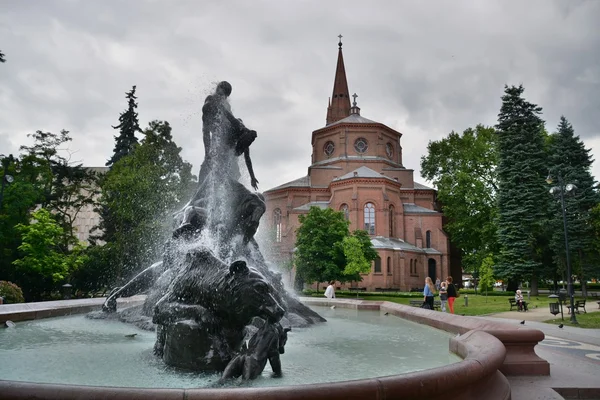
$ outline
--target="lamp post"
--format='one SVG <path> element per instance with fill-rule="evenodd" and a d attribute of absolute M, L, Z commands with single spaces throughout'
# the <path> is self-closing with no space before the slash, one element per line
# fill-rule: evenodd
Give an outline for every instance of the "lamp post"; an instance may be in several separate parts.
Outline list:
<path fill-rule="evenodd" d="M 570 300 L 570 308 L 571 312 L 570 323 L 577 325 L 578 323 L 575 313 L 574 300 L 574 293 L 572 279 L 572 272 L 571 268 L 567 226 L 566 211 L 564 199 L 565 191 L 569 193 L 576 189 L 576 185 L 570 184 L 564 185 L 561 174 L 558 172 L 558 186 L 555 186 L 550 189 L 550 193 L 554 195 L 558 194 L 560 198 L 564 232 L 566 252 L 567 274 L 567 289 Z M 552 184 L 553 182 L 550 173 L 546 179 L 547 184 Z"/>
<path fill-rule="evenodd" d="M 3 200 L 4 189 L 6 184 L 8 184 L 12 183 L 14 179 L 12 175 L 7 175 L 6 172 L 8 166 L 13 159 L 12 154 L 8 157 L 4 157 L 4 155 L 0 155 L 0 159 L 2 159 L 2 180 L 0 190 L 0 210 L 2 210 Z"/>

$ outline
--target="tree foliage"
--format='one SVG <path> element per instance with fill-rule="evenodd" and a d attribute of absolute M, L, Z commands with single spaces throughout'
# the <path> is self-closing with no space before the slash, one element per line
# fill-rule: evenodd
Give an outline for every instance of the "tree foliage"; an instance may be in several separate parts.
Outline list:
<path fill-rule="evenodd" d="M 427 155 L 421 158 L 421 175 L 434 183 L 438 191 L 438 197 L 447 220 L 444 230 L 448 233 L 453 243 L 460 249 L 463 256 L 463 263 L 467 270 L 475 271 L 485 257 L 497 249 L 496 225 L 498 180 L 496 170 L 498 160 L 495 129 L 478 124 L 474 129 L 469 127 L 461 134 L 452 132 L 445 138 L 438 141 L 429 142 Z"/>
<path fill-rule="evenodd" d="M 130 91 L 126 93 L 126 98 L 128 101 L 128 109 L 122 113 L 119 118 L 119 124 L 112 129 L 119 129 L 119 135 L 115 137 L 115 145 L 112 156 L 105 165 L 111 167 L 122 158 L 130 154 L 138 144 L 138 140 L 135 134 L 141 131 L 136 110 L 138 106 L 136 102 L 137 98 L 135 95 L 136 89 L 135 84 Z"/>
<path fill-rule="evenodd" d="M 573 127 L 563 115 L 560 121 L 557 132 L 550 136 L 549 157 L 549 166 L 550 174 L 554 176 L 553 185 L 561 185 L 573 184 L 577 187 L 565 195 L 565 213 L 567 221 L 567 230 L 569 237 L 569 248 L 574 272 L 582 279 L 600 276 L 598 267 L 599 259 L 594 240 L 594 230 L 592 222 L 592 210 L 600 201 L 598 193 L 595 189 L 596 183 L 590 172 L 593 161 L 590 151 L 575 133 Z M 557 196 L 552 207 L 552 232 L 551 246 L 555 251 L 555 257 L 559 265 L 565 266 L 566 255 L 563 222 L 560 201 Z"/>
<path fill-rule="evenodd" d="M 357 230 L 351 235 L 348 228 L 349 224 L 342 212 L 338 212 L 328 208 L 311 207 L 308 214 L 299 216 L 300 226 L 297 230 L 295 261 L 297 274 L 306 282 L 323 282 L 333 280 L 343 282 L 361 280 L 360 274 L 370 271 L 371 263 L 377 256 L 366 231 Z"/>
<path fill-rule="evenodd" d="M 499 184 L 498 199 L 498 239 L 501 248 L 495 270 L 498 276 L 509 281 L 509 289 L 515 288 L 517 282 L 524 279 L 536 279 L 542 266 L 539 251 L 539 241 L 548 218 L 547 213 L 549 201 L 545 180 L 547 173 L 544 122 L 539 116 L 542 108 L 525 100 L 522 96 L 524 90 L 522 86 L 506 86 L 496 128 L 498 133 L 498 155 L 499 161 L 497 171 Z"/>
<path fill-rule="evenodd" d="M 48 210 L 41 208 L 31 214 L 31 222 L 27 224 L 18 224 L 15 229 L 22 237 L 22 242 L 18 249 L 23 257 L 13 261 L 21 278 L 26 284 L 22 285 L 25 290 L 25 298 L 37 300 L 41 298 L 43 292 L 51 291 L 60 283 L 64 282 L 69 275 L 71 271 L 79 267 L 83 261 L 78 248 L 73 251 L 65 252 L 61 250 L 60 243 L 63 233 L 63 229 Z"/>
<path fill-rule="evenodd" d="M 6 61 L 5 54 L 2 53 L 2 51 L 0 51 L 0 62 L 5 63 Z"/>
<path fill-rule="evenodd" d="M 153 121 L 143 133 L 144 138 L 131 154 L 118 160 L 101 180 L 102 195 L 100 201 L 103 212 L 99 228 L 102 233 L 99 237 L 103 242 L 109 244 L 103 257 L 111 262 L 120 271 L 115 271 L 113 275 L 122 278 L 126 278 L 139 269 L 152 263 L 160 254 L 171 229 L 173 211 L 189 198 L 194 181 L 190 165 L 181 158 L 181 148 L 174 143 L 169 122 Z"/>

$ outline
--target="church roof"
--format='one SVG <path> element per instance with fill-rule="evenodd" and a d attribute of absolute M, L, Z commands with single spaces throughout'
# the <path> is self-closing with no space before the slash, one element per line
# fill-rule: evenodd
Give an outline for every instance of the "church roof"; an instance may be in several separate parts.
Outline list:
<path fill-rule="evenodd" d="M 294 210 L 301 211 L 309 211 L 311 207 L 318 207 L 322 209 L 330 208 L 329 207 L 329 201 L 313 201 L 315 202 L 310 202 L 298 207 L 294 208 Z"/>
<path fill-rule="evenodd" d="M 425 208 L 417 205 L 413 203 L 405 203 L 403 204 L 404 208 L 404 212 L 407 213 L 438 213 L 438 211 Z"/>
<path fill-rule="evenodd" d="M 436 190 L 432 188 L 425 185 L 419 183 L 415 181 L 414 184 L 414 189 L 425 190 Z"/>
<path fill-rule="evenodd" d="M 365 166 L 362 166 L 350 172 L 337 178 L 333 179 L 334 182 L 353 178 L 382 178 L 387 179 L 393 182 L 397 182 L 395 180 L 387 176 L 381 174 Z"/>
<path fill-rule="evenodd" d="M 384 249 L 399 250 L 430 254 L 443 254 L 437 250 L 430 248 L 425 249 L 417 247 L 400 239 L 384 237 L 380 236 L 375 237 L 371 238 L 371 243 L 375 249 Z"/>
<path fill-rule="evenodd" d="M 365 118 L 358 114 L 352 114 L 340 120 L 327 125 L 327 127 L 328 127 L 343 123 L 358 123 L 371 124 L 375 124 L 378 122 Z"/>
<path fill-rule="evenodd" d="M 340 40 L 338 44 L 339 48 L 332 96 L 329 101 L 327 111 L 326 124 L 330 124 L 347 116 L 350 115 L 350 111 L 351 105 L 343 57 L 342 48 L 341 35 L 339 35 Z"/>
<path fill-rule="evenodd" d="M 292 181 L 288 182 L 276 187 L 266 190 L 266 192 L 272 191 L 285 188 L 296 187 L 310 187 L 310 178 L 307 174 L 307 176 L 302 177 Z"/>

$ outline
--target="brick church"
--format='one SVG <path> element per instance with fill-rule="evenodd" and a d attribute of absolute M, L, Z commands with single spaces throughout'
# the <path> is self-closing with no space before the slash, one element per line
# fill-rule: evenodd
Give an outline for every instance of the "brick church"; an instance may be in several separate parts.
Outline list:
<path fill-rule="evenodd" d="M 367 231 L 379 256 L 361 282 L 353 282 L 341 286 L 366 287 L 368 291 L 380 288 L 392 288 L 404 291 L 423 287 L 425 276 L 442 279 L 449 275 L 449 240 L 442 228 L 442 215 L 436 202 L 436 190 L 414 181 L 414 170 L 403 165 L 401 133 L 381 123 L 363 117 L 356 101 L 356 95 L 350 96 L 340 40 L 333 90 L 327 109 L 326 125 L 312 132 L 312 157 L 307 175 L 264 192 L 267 208 L 262 224 L 274 232 L 275 242 L 273 249 L 280 261 L 291 260 L 295 245 L 296 230 L 299 226 L 298 215 L 307 213 L 312 206 L 342 211 L 350 222 L 349 230 L 363 229 Z"/>

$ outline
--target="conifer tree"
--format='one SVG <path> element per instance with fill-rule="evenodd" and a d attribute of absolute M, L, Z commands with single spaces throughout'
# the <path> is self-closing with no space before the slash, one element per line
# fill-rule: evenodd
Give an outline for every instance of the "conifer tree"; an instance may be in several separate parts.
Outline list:
<path fill-rule="evenodd" d="M 520 281 L 531 279 L 533 293 L 537 291 L 537 276 L 542 266 L 539 255 L 539 245 L 543 235 L 543 228 L 547 218 L 547 212 L 550 200 L 545 181 L 547 174 L 544 122 L 539 116 L 543 110 L 536 105 L 528 102 L 522 97 L 524 87 L 506 86 L 496 128 L 498 132 L 498 152 L 499 162 L 497 170 L 499 183 L 498 202 L 498 239 L 501 250 L 496 269 L 497 276 L 508 281 L 508 290 L 515 290 Z"/>
<path fill-rule="evenodd" d="M 131 91 L 126 93 L 126 97 L 128 100 L 128 109 L 122 113 L 119 118 L 119 124 L 112 129 L 119 129 L 119 135 L 115 137 L 115 145 L 112 157 L 107 161 L 106 166 L 110 167 L 123 157 L 131 153 L 138 143 L 138 140 L 135 135 L 136 132 L 142 132 L 139 126 L 138 115 L 136 111 L 137 105 L 136 101 L 137 97 L 135 96 L 136 86 L 134 85 Z"/>
<path fill-rule="evenodd" d="M 0 52 L 0 62 L 4 63 L 5 62 L 6 62 L 5 56 L 2 52 L 1 50 Z"/>
<path fill-rule="evenodd" d="M 583 283 L 592 275 L 597 276 L 599 271 L 597 265 L 598 257 L 594 244 L 594 233 L 591 221 L 591 211 L 599 202 L 599 196 L 595 189 L 596 184 L 590 170 L 593 160 L 590 154 L 591 149 L 587 149 L 579 137 L 575 135 L 574 128 L 563 115 L 560 120 L 557 132 L 550 137 L 549 158 L 549 170 L 554 179 L 554 184 L 559 185 L 558 178 L 560 173 L 562 185 L 573 184 L 577 187 L 565 196 L 565 210 L 569 240 L 569 247 L 573 271 Z M 559 265 L 565 265 L 566 254 L 563 222 L 560 201 L 555 201 L 552 210 L 553 222 L 552 247 Z"/>

